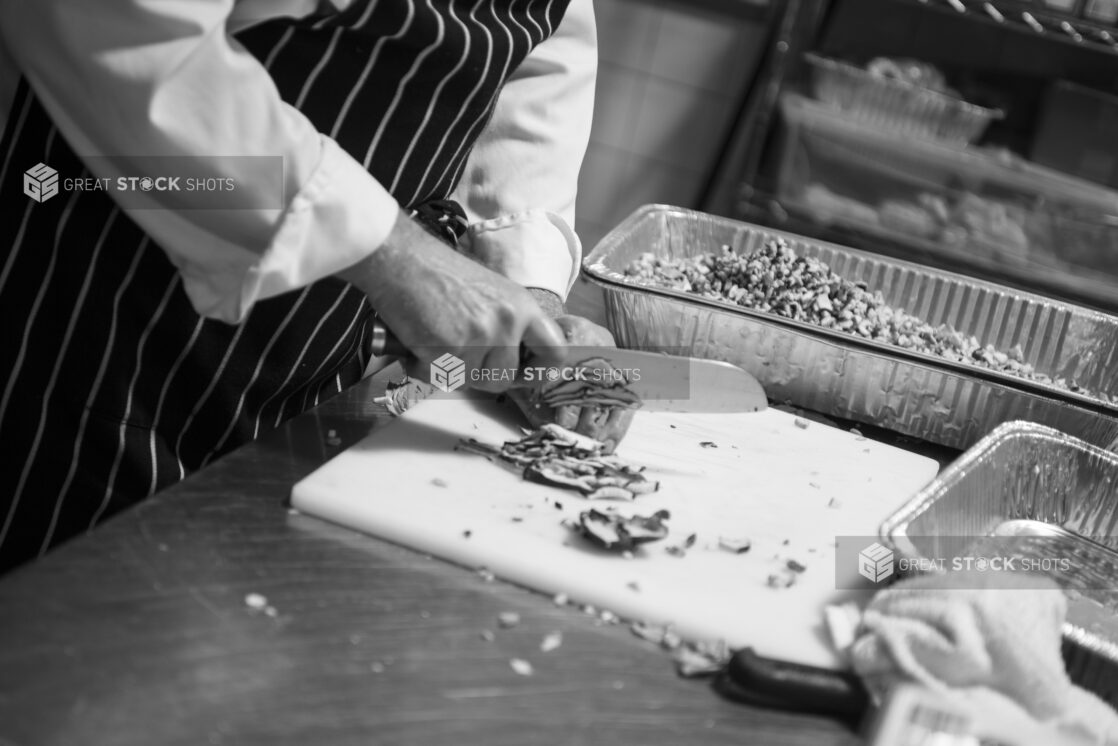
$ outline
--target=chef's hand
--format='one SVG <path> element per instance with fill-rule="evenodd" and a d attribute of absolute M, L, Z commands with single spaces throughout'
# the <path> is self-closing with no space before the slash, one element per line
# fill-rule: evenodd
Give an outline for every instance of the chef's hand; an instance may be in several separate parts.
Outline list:
<path fill-rule="evenodd" d="M 532 427 L 536 427 L 553 422 L 567 429 L 603 442 L 607 453 L 612 453 L 627 432 L 636 408 L 598 404 L 581 405 L 571 404 L 552 407 L 540 400 L 541 389 L 548 387 L 545 380 L 538 389 L 513 389 L 509 395 L 518 405 Z M 579 348 L 615 348 L 615 340 L 608 330 L 584 318 L 571 315 L 563 315 L 554 319 L 563 330 L 568 344 Z M 611 380 L 613 369 L 608 362 L 595 355 L 584 366 L 589 380 Z M 608 349 L 603 349 L 603 354 L 608 354 Z"/>
<path fill-rule="evenodd" d="M 523 346 L 535 365 L 554 366 L 563 362 L 566 339 L 563 328 L 548 316 L 527 290 L 449 247 L 401 211 L 387 241 L 364 260 L 337 275 L 364 291 L 383 322 L 415 357 L 409 364 L 409 372 L 422 379 L 434 360 L 449 352 L 464 361 L 467 370 L 518 370 Z M 469 381 L 472 387 L 494 392 L 508 389 L 511 377 L 492 376 L 495 380 Z"/>

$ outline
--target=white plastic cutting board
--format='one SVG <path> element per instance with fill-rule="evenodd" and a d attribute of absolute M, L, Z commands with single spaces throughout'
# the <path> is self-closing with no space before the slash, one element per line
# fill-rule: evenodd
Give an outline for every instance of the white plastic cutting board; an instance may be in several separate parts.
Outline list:
<path fill-rule="evenodd" d="M 527 482 L 484 457 L 453 450 L 461 437 L 497 444 L 522 437 L 512 405 L 460 392 L 426 400 L 344 452 L 293 487 L 293 504 L 297 509 L 474 568 L 486 567 L 499 577 L 550 594 L 565 593 L 575 602 L 609 610 L 624 618 L 672 626 L 687 639 L 724 640 L 733 647 L 751 645 L 762 655 L 820 666 L 842 665 L 828 643 L 821 610 L 825 604 L 865 596 L 835 590 L 834 536 L 875 535 L 881 521 L 937 474 L 936 461 L 814 422 L 802 428 L 793 415 L 775 410 L 746 414 L 694 414 L 639 412 L 616 455 L 646 468 L 648 477 L 661 482 L 660 491 L 631 502 L 589 501 L 575 492 Z M 631 559 L 594 548 L 560 524 L 595 506 L 648 515 L 662 508 L 671 511 L 669 538 L 641 547 Z M 765 580 L 792 558 L 807 567 L 791 588 L 773 589 Z M 720 536 L 751 539 L 752 550 L 736 555 L 718 547 Z M 697 541 L 679 557 L 664 550 L 682 543 L 692 533 Z"/>

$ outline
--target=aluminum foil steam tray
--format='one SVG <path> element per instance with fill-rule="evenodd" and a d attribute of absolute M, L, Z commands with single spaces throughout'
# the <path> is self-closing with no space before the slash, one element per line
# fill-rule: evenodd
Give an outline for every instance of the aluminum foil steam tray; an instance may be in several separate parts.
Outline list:
<path fill-rule="evenodd" d="M 957 543 L 983 537 L 1038 537 L 1044 541 L 1020 543 L 1022 556 L 1068 558 L 1066 566 L 1055 564 L 1045 571 L 1068 595 L 1063 651 L 1070 678 L 1118 707 L 1118 455 L 1047 427 L 1017 420 L 1000 426 L 967 451 L 881 525 L 880 535 L 902 558 L 919 559 L 952 556 Z"/>
<path fill-rule="evenodd" d="M 584 261 L 584 275 L 604 289 L 607 323 L 622 348 L 689 350 L 693 356 L 729 361 L 749 371 L 763 384 L 770 399 L 841 418 L 863 422 L 958 449 L 966 449 L 1003 422 L 1020 419 L 1044 424 L 1106 448 L 1118 440 L 1118 365 L 1118 318 L 979 280 L 709 214 L 663 205 L 644 205 L 606 235 Z M 626 276 L 625 269 L 643 254 L 679 258 L 718 250 L 725 244 L 748 253 L 775 237 L 783 237 L 797 254 L 818 258 L 844 279 L 865 282 L 870 291 L 880 291 L 886 302 L 936 326 L 943 324 L 1006 352 L 1018 345 L 1038 373 L 1075 382 L 1088 394 L 921 353 L 684 292 L 650 287 Z"/>

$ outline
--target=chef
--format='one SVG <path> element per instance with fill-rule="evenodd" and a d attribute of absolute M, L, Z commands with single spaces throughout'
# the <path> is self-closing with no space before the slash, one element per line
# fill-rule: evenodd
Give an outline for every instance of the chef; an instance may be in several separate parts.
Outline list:
<path fill-rule="evenodd" d="M 606 330 L 564 312 L 563 302 L 577 275 L 582 248 L 572 229 L 577 176 L 588 138 L 597 64 L 592 0 L 201 0 L 184 4 L 148 0 L 0 0 L 0 289 L 4 364 L 0 366 L 0 571 L 35 557 L 356 382 L 369 367 L 372 310 L 424 364 L 449 351 L 471 368 L 514 369 L 524 349 L 543 365 L 561 362 L 565 346 L 613 343 Z M 189 164 L 192 180 L 231 187 L 249 206 L 217 210 L 213 202 L 184 205 L 182 194 L 151 187 L 171 183 L 174 164 Z M 260 169 L 261 158 L 280 156 L 281 168 Z M 478 384 L 496 391 L 509 384 L 498 379 Z M 112 191 L 130 177 L 139 189 Z"/>

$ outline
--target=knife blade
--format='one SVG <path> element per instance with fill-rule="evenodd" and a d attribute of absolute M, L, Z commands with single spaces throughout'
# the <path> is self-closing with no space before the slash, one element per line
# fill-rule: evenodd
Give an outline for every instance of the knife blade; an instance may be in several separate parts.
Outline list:
<path fill-rule="evenodd" d="M 757 412 L 767 408 L 767 398 L 763 388 L 756 378 L 740 367 L 720 361 L 621 348 L 585 347 L 572 346 L 567 351 L 566 364 L 570 365 L 592 358 L 606 359 L 614 368 L 626 373 L 629 388 L 642 399 L 642 410 L 649 411 L 728 413 Z M 411 353 L 380 320 L 374 320 L 372 330 L 373 354 L 400 357 L 412 357 Z M 524 365 L 511 382 L 511 387 L 535 387 L 544 379 L 555 380 L 552 376 L 567 376 L 570 372 L 552 368 L 545 369 Z"/>

